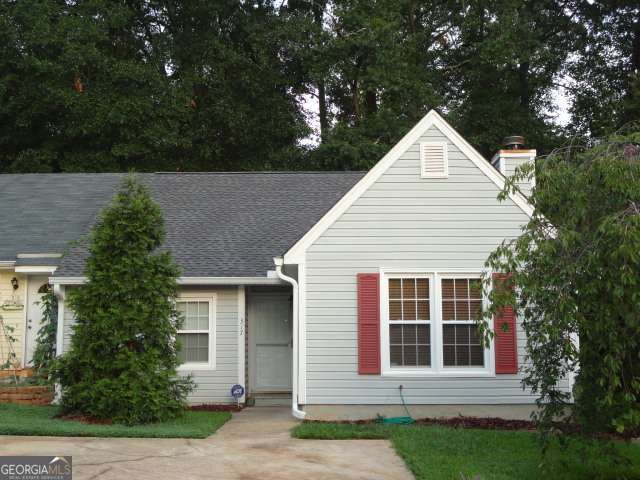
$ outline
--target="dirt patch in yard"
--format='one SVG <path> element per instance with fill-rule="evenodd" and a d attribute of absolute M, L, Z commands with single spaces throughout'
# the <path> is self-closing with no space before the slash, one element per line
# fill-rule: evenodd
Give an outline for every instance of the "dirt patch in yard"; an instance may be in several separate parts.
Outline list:
<path fill-rule="evenodd" d="M 54 417 L 58 419 L 63 420 L 77 421 L 88 424 L 105 425 L 109 425 L 113 424 L 112 420 L 108 419 L 100 419 L 92 417 L 87 415 L 79 414 L 66 414 L 62 415 L 58 415 Z"/>

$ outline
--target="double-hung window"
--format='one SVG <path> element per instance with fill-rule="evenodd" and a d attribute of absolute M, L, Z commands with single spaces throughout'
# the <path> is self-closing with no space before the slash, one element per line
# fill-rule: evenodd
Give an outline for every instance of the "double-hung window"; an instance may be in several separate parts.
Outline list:
<path fill-rule="evenodd" d="M 176 303 L 176 309 L 182 319 L 182 325 L 177 335 L 181 346 L 178 352 L 178 358 L 182 363 L 180 369 L 194 369 L 213 368 L 215 364 L 215 296 L 200 297 L 180 297 Z"/>
<path fill-rule="evenodd" d="M 391 365 L 397 367 L 429 367 L 431 363 L 431 323 L 430 300 L 430 278 L 409 278 L 388 278 L 389 314 L 389 342 L 390 350 L 389 357 Z"/>
<path fill-rule="evenodd" d="M 482 303 L 482 291 L 480 279 L 476 278 L 441 278 L 441 301 L 442 339 L 443 367 L 484 367 L 484 350 L 479 335 L 477 322 L 480 318 Z"/>
<path fill-rule="evenodd" d="M 381 276 L 382 360 L 383 374 L 459 374 L 463 375 L 490 374 L 489 351 L 482 344 L 477 323 L 480 318 L 483 301 L 480 274 L 445 273 L 441 272 L 392 273 L 384 271 Z"/>

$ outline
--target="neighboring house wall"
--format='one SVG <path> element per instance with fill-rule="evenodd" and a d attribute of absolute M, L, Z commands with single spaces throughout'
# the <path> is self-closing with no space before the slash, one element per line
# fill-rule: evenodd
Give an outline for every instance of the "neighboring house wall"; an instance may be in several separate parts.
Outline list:
<path fill-rule="evenodd" d="M 0 315 L 6 325 L 13 327 L 14 331 L 11 335 L 17 340 L 10 344 L 16 355 L 16 360 L 19 366 L 23 366 L 23 352 L 25 337 L 25 320 L 27 289 L 27 282 L 25 277 L 10 270 L 0 270 Z M 0 365 L 4 364 L 7 360 L 9 353 L 9 345 L 5 338 L 4 334 L 1 330 L 0 333 Z M 14 298 L 25 306 L 20 310 L 5 310 L 1 308 L 1 305 L 15 297 Z M 14 291 L 11 284 L 11 279 L 15 277 L 19 280 L 19 288 Z"/>
<path fill-rule="evenodd" d="M 501 203 L 496 199 L 499 189 L 485 174 L 435 127 L 431 127 L 331 226 L 308 249 L 306 255 L 306 404 L 400 404 L 398 386 L 403 385 L 406 402 L 416 404 L 532 404 L 535 397 L 521 389 L 521 375 L 499 375 L 488 377 L 464 378 L 451 376 L 425 377 L 391 377 L 358 374 L 356 275 L 377 272 L 380 268 L 433 270 L 462 269 L 480 272 L 489 253 L 505 239 L 519 236 L 521 227 L 529 218 L 511 199 Z M 419 141 L 448 142 L 449 177 L 440 179 L 420 179 Z M 517 331 L 519 364 L 523 364 L 525 339 L 520 326 Z"/>
<path fill-rule="evenodd" d="M 209 294 L 214 293 L 216 298 L 215 327 L 216 346 L 215 351 L 215 365 L 214 369 L 188 371 L 183 369 L 180 373 L 192 375 L 196 387 L 187 400 L 192 404 L 209 403 L 226 403 L 234 401 L 230 395 L 230 387 L 238 382 L 238 288 L 234 287 L 218 287 L 214 288 L 206 287 L 183 289 L 182 292 L 201 292 Z M 73 312 L 68 308 L 64 309 L 64 352 L 69 349 L 74 321 Z M 67 286 L 67 295 L 71 288 Z"/>

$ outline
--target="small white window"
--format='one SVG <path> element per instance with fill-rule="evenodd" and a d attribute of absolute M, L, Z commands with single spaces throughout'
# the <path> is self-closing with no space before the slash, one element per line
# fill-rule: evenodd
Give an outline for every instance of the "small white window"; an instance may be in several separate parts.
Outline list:
<path fill-rule="evenodd" d="M 198 297 L 188 298 L 180 297 L 176 303 L 176 309 L 183 319 L 183 323 L 178 333 L 178 339 L 180 343 L 180 349 L 177 356 L 181 362 L 180 369 L 186 370 L 215 368 L 215 297 Z"/>
<path fill-rule="evenodd" d="M 444 178 L 448 177 L 448 167 L 447 144 L 446 142 L 420 142 L 420 153 L 421 175 L 422 178 Z"/>

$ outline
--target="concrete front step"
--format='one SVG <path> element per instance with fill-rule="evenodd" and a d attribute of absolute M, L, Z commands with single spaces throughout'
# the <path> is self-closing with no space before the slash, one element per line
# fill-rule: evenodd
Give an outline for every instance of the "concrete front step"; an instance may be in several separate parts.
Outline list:
<path fill-rule="evenodd" d="M 268 406 L 287 406 L 291 405 L 292 398 L 291 393 L 266 392 L 264 393 L 255 393 L 251 396 L 254 402 L 254 406 L 260 407 L 261 406 L 265 407 Z"/>

